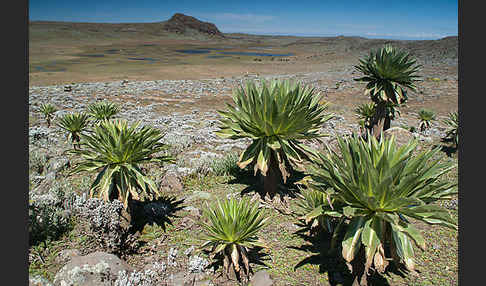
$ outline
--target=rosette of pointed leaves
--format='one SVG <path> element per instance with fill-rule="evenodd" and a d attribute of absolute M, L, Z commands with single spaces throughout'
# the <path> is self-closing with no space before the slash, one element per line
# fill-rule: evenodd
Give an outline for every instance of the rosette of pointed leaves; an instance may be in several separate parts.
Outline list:
<path fill-rule="evenodd" d="M 316 232 L 320 228 L 324 229 L 330 233 L 332 233 L 334 228 L 334 224 L 333 217 L 329 215 L 329 212 L 325 215 L 323 214 L 324 210 L 329 208 L 332 203 L 330 200 L 330 196 L 325 193 L 324 192 L 312 189 L 302 190 L 301 197 L 297 202 L 297 206 L 299 207 L 299 212 L 300 214 L 299 219 L 303 219 L 306 224 L 310 224 L 311 233 Z M 340 213 L 335 216 L 340 217 Z"/>
<path fill-rule="evenodd" d="M 111 119 L 114 115 L 116 115 L 119 111 L 120 110 L 118 106 L 111 102 L 102 101 L 100 102 L 93 103 L 88 106 L 88 112 L 86 113 L 92 117 L 95 124 L 97 124 L 102 121 Z"/>
<path fill-rule="evenodd" d="M 371 103 L 364 103 L 359 105 L 355 108 L 355 112 L 359 119 L 363 122 L 364 126 L 366 129 L 370 129 L 372 125 L 372 120 L 375 114 L 375 105 L 372 101 Z"/>
<path fill-rule="evenodd" d="M 311 180 L 308 186 L 327 193 L 332 199 L 333 204 L 323 210 L 323 215 L 341 216 L 345 233 L 342 243 L 342 255 L 352 270 L 350 262 L 354 260 L 360 249 L 364 248 L 365 271 L 361 281 L 366 278 L 368 271 L 372 266 L 380 273 L 384 272 L 388 262 L 385 249 L 389 242 L 391 257 L 395 263 L 403 263 L 408 270 L 415 271 L 413 244 L 422 249 L 426 247 L 424 238 L 407 218 L 413 218 L 431 224 L 441 225 L 453 229 L 457 229 L 457 223 L 446 210 L 433 203 L 439 200 L 450 199 L 452 195 L 457 194 L 457 185 L 439 180 L 442 176 L 456 166 L 451 163 L 444 163 L 439 159 L 434 159 L 440 152 L 440 147 L 411 156 L 418 143 L 415 139 L 400 147 L 395 146 L 394 137 L 387 139 L 383 137 L 379 140 L 369 135 L 367 140 L 354 136 L 347 139 L 338 138 L 340 154 L 330 149 L 328 155 L 320 154 L 309 169 Z"/>
<path fill-rule="evenodd" d="M 54 114 L 57 110 L 57 108 L 51 104 L 47 103 L 45 104 L 41 104 L 39 111 L 43 114 L 45 119 L 47 122 L 48 127 L 50 127 L 51 121 L 54 115 Z"/>
<path fill-rule="evenodd" d="M 156 185 L 140 168 L 139 164 L 151 162 L 161 163 L 173 161 L 173 157 L 155 154 L 166 151 L 167 146 L 159 142 L 163 136 L 159 130 L 146 125 L 138 130 L 139 123 L 129 126 L 125 120 L 106 120 L 95 126 L 91 134 L 82 134 L 81 149 L 72 151 L 72 153 L 81 155 L 82 161 L 73 169 L 72 173 L 97 171 L 99 172 L 89 191 L 90 197 L 98 196 L 107 201 L 117 199 L 123 203 L 126 210 L 130 199 L 143 200 L 154 200 L 159 194 Z"/>
<path fill-rule="evenodd" d="M 456 144 L 457 147 L 458 143 L 458 130 L 459 124 L 458 111 L 449 113 L 448 118 L 443 121 L 448 127 L 446 131 L 446 139 L 451 140 Z"/>
<path fill-rule="evenodd" d="M 416 74 L 420 67 L 416 62 L 407 52 L 393 48 L 391 45 L 386 45 L 378 51 L 371 51 L 369 55 L 360 60 L 360 64 L 354 67 L 365 76 L 354 80 L 359 81 L 366 82 L 365 95 L 369 95 L 372 101 L 376 104 L 376 108 L 372 123 L 372 132 L 375 137 L 379 138 L 382 131 L 390 128 L 391 122 L 394 118 L 397 107 L 408 99 L 406 89 L 416 90 L 415 81 L 419 80 Z"/>
<path fill-rule="evenodd" d="M 274 80 L 269 83 L 262 81 L 260 85 L 248 81 L 245 87 L 236 88 L 233 94 L 234 106 L 227 104 L 227 111 L 217 111 L 222 116 L 220 130 L 216 132 L 220 137 L 233 139 L 248 138 L 253 140 L 251 144 L 240 156 L 238 164 L 241 169 L 253 162 L 255 174 L 259 170 L 264 177 L 268 169 L 277 166 L 283 174 L 284 183 L 288 174 L 286 167 L 291 167 L 290 163 L 298 165 L 305 159 L 309 159 L 314 150 L 303 144 L 302 140 L 312 139 L 316 140 L 325 135 L 319 133 L 319 127 L 333 116 L 325 113 L 327 105 L 321 103 L 322 97 L 314 92 L 313 88 L 305 87 L 300 84 L 287 81 L 278 81 Z"/>
<path fill-rule="evenodd" d="M 436 116 L 434 112 L 430 110 L 425 109 L 421 109 L 418 113 L 418 117 L 420 121 L 419 125 L 419 129 L 422 131 L 427 130 L 425 129 L 430 128 L 430 125 L 431 121 L 436 120 Z"/>
<path fill-rule="evenodd" d="M 82 131 L 87 127 L 88 123 L 89 115 L 82 113 L 73 113 L 69 114 L 66 114 L 59 119 L 58 126 L 68 132 L 67 138 L 68 142 L 70 139 L 74 145 L 75 150 L 77 146 L 76 142 L 80 143 L 80 136 Z"/>
<path fill-rule="evenodd" d="M 203 218 L 206 220 L 201 223 L 205 231 L 204 243 L 200 248 L 209 248 L 212 255 L 223 259 L 223 271 L 228 276 L 232 268 L 238 275 L 245 274 L 247 277 L 251 271 L 250 262 L 248 252 L 252 247 L 266 247 L 263 241 L 259 240 L 257 236 L 258 232 L 264 227 L 268 218 L 263 211 L 258 208 L 258 202 L 254 203 L 246 198 L 240 199 L 233 198 L 215 202 L 212 206 L 207 205 L 203 212 Z"/>
<path fill-rule="evenodd" d="M 416 60 L 412 58 L 407 52 L 393 48 L 391 45 L 386 45 L 378 51 L 371 51 L 367 57 L 360 59 L 360 64 L 354 67 L 365 75 L 364 76 L 354 80 L 367 82 L 365 94 L 370 96 L 373 102 L 377 103 L 382 102 L 391 102 L 395 104 L 401 104 L 407 100 L 407 94 L 405 88 L 416 89 L 415 82 L 419 77 L 414 73 L 418 72 L 420 65 L 416 65 Z"/>

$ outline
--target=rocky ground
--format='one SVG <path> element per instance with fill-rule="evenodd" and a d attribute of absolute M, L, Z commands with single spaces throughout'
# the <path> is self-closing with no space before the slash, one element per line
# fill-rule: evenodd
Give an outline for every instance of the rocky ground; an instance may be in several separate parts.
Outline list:
<path fill-rule="evenodd" d="M 176 179 L 199 173 L 212 161 L 230 152 L 244 150 L 249 140 L 227 140 L 217 137 L 213 132 L 219 129 L 217 109 L 223 109 L 225 103 L 231 102 L 231 90 L 246 80 L 258 78 L 255 74 L 238 77 L 192 80 L 120 81 L 71 84 L 72 91 L 66 92 L 63 86 L 33 86 L 29 88 L 29 167 L 34 169 L 30 174 L 30 203 L 60 205 L 64 211 L 63 217 L 74 215 L 81 217 L 87 214 L 100 217 L 100 223 L 85 222 L 86 227 L 92 232 L 103 225 L 110 230 L 120 226 L 110 221 L 109 216 L 119 214 L 119 207 L 103 204 L 95 199 L 86 199 L 79 190 L 87 189 L 90 181 L 79 177 L 79 185 L 68 187 L 75 190 L 68 200 L 66 193 L 57 196 L 55 191 L 64 188 L 62 179 L 73 160 L 63 152 L 71 148 L 60 128 L 54 125 L 48 128 L 38 111 L 40 104 L 49 102 L 57 107 L 56 117 L 72 112 L 83 112 L 90 103 L 101 100 L 108 100 L 120 104 L 121 110 L 117 117 L 155 127 L 166 132 L 163 141 L 171 146 L 171 152 L 177 156 L 177 163 L 167 165 L 160 171 L 161 177 L 157 184 L 167 183 L 170 187 L 182 188 L 180 179 L 174 180 L 162 175 L 172 173 Z M 100 242 L 82 242 L 74 240 L 72 249 L 63 249 L 56 265 L 51 266 L 57 271 L 50 281 L 36 273 L 30 276 L 30 285 L 214 285 L 211 278 L 214 274 L 203 269 L 209 262 L 189 249 L 170 248 L 164 254 L 137 261 L 129 258 L 122 260 L 118 257 L 102 251 Z M 391 124 L 402 133 L 426 143 L 438 142 L 445 134 L 445 125 L 440 121 L 451 111 L 457 110 L 457 73 L 432 67 L 424 69 L 424 81 L 419 84 L 417 93 L 410 93 L 409 104 L 401 109 L 401 116 Z M 353 111 L 357 104 L 368 100 L 363 94 L 363 85 L 352 80 L 357 76 L 350 65 L 334 71 L 267 76 L 262 78 L 290 78 L 312 86 L 330 103 L 329 111 L 336 116 L 322 127 L 322 132 L 330 135 L 324 138 L 324 144 L 333 141 L 337 135 L 351 134 L 360 130 Z M 419 106 L 431 108 L 437 112 L 439 120 L 432 123 L 432 127 L 424 132 L 408 132 L 409 128 L 418 126 L 417 112 Z M 273 285 L 267 273 L 264 271 L 255 276 L 258 281 L 251 285 Z M 40 263 L 32 249 L 29 263 Z M 73 202 L 71 207 L 62 207 L 67 200 Z M 199 212 L 197 208 L 186 207 L 187 211 Z M 457 208 L 457 200 L 448 207 Z M 117 239 L 112 237 L 109 243 L 116 244 Z M 61 216 L 57 222 L 63 223 Z M 96 249 L 100 252 L 90 252 Z"/>

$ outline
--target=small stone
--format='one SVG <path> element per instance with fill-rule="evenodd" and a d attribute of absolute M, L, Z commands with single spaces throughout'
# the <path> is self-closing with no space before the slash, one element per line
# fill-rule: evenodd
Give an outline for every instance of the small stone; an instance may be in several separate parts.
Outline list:
<path fill-rule="evenodd" d="M 263 270 L 254 274 L 250 281 L 250 285 L 253 286 L 270 286 L 274 285 L 274 283 L 269 274 L 264 270 Z"/>

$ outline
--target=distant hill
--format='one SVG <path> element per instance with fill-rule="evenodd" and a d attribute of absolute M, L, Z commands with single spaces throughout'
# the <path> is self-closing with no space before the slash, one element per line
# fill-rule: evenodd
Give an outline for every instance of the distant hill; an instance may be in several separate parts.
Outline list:
<path fill-rule="evenodd" d="M 285 47 L 304 45 L 311 46 L 322 46 L 331 47 L 335 50 L 341 51 L 345 51 L 362 56 L 369 53 L 372 49 L 376 50 L 382 47 L 386 44 L 390 44 L 398 48 L 405 50 L 415 57 L 419 58 L 422 62 L 447 61 L 448 63 L 457 62 L 458 56 L 458 36 L 451 36 L 435 40 L 402 40 L 380 39 L 371 39 L 362 37 L 344 36 L 336 37 L 305 37 L 297 38 L 297 40 L 283 45 Z"/>
<path fill-rule="evenodd" d="M 224 38 L 224 36 L 213 23 L 200 21 L 194 17 L 185 15 L 180 13 L 175 13 L 169 20 L 165 21 L 150 23 L 105 23 L 71 22 L 49 21 L 31 21 L 29 24 L 29 39 L 32 41 L 42 41 L 49 40 L 58 41 L 64 39 L 84 41 L 122 38 L 125 39 L 135 39 L 146 38 L 147 40 L 174 35 L 182 36 L 188 38 Z"/>
<path fill-rule="evenodd" d="M 201 33 L 209 35 L 214 36 L 224 37 L 223 33 L 221 33 L 215 24 L 207 22 L 203 22 L 191 16 L 188 16 L 180 13 L 176 13 L 164 24 L 164 29 L 170 32 L 182 34 L 186 33 L 187 30 L 190 29 L 197 31 Z"/>

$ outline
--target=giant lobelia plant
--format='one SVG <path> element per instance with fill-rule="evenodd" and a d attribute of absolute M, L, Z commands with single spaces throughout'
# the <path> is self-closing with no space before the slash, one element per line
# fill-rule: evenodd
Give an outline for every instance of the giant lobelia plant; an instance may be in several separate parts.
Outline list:
<path fill-rule="evenodd" d="M 453 141 L 455 144 L 457 148 L 458 145 L 459 135 L 458 131 L 459 127 L 459 121 L 458 112 L 456 111 L 454 112 L 450 112 L 447 118 L 442 122 L 447 125 L 448 129 L 446 131 L 446 135 L 444 139 L 447 141 Z"/>
<path fill-rule="evenodd" d="M 364 103 L 357 106 L 354 111 L 358 117 L 360 125 L 363 129 L 367 131 L 371 131 L 372 125 L 372 120 L 375 114 L 375 105 L 372 101 L 371 103 Z"/>
<path fill-rule="evenodd" d="M 203 216 L 204 220 L 201 224 L 205 231 L 204 238 L 205 241 L 201 248 L 208 248 L 212 256 L 223 260 L 223 272 L 228 276 L 230 272 L 234 270 L 238 277 L 248 277 L 251 272 L 249 252 L 251 248 L 258 247 L 266 247 L 264 242 L 258 238 L 258 232 L 266 225 L 266 221 L 270 218 L 259 207 L 259 202 L 254 203 L 245 198 L 241 199 L 231 198 L 213 203 L 211 206 L 207 205 L 203 210 Z"/>
<path fill-rule="evenodd" d="M 52 119 L 54 116 L 54 114 L 57 110 L 57 108 L 53 105 L 49 103 L 44 103 L 40 106 L 39 110 L 44 116 L 45 119 L 47 123 L 47 126 L 50 127 Z"/>
<path fill-rule="evenodd" d="M 278 186 L 284 184 L 289 176 L 293 165 L 298 166 L 316 152 L 304 144 L 303 140 L 317 140 L 324 135 L 319 132 L 320 127 L 333 116 L 325 113 L 327 105 L 322 103 L 322 97 L 312 88 L 303 86 L 299 83 L 273 80 L 268 83 L 263 80 L 259 86 L 253 82 L 246 82 L 246 89 L 242 86 L 234 90 L 233 95 L 234 106 L 227 104 L 227 111 L 217 111 L 223 117 L 220 121 L 220 129 L 216 132 L 220 137 L 233 139 L 248 138 L 253 141 L 240 156 L 238 166 L 242 168 L 253 163 L 255 176 L 259 170 L 262 176 L 265 191 L 272 196 L 277 192 Z"/>
<path fill-rule="evenodd" d="M 415 271 L 413 244 L 422 249 L 426 247 L 425 239 L 411 222 L 411 218 L 431 224 L 457 229 L 457 223 L 446 210 L 434 203 L 440 200 L 450 199 L 452 195 L 457 194 L 457 184 L 440 180 L 445 174 L 455 167 L 453 163 L 441 161 L 437 156 L 440 152 L 440 148 L 424 151 L 415 155 L 411 155 L 418 143 L 414 140 L 400 147 L 395 144 L 394 137 L 377 139 L 369 135 L 367 140 L 354 136 L 346 139 L 338 138 L 339 153 L 330 149 L 328 155 L 321 154 L 308 169 L 311 179 L 307 182 L 310 187 L 325 193 L 331 204 L 323 204 L 309 215 L 321 214 L 340 219 L 334 230 L 333 240 L 338 239 L 340 230 L 345 233 L 342 242 L 342 256 L 355 276 L 355 284 L 367 285 L 367 276 L 372 268 L 380 273 L 384 272 L 389 259 L 385 253 L 390 253 L 392 259 L 395 263 L 403 265 L 410 271 Z M 359 265 L 358 269 L 353 269 L 352 262 Z M 333 241 L 330 245 L 336 245 Z"/>
<path fill-rule="evenodd" d="M 430 128 L 431 124 L 432 121 L 436 120 L 436 116 L 434 111 L 426 109 L 420 109 L 418 113 L 418 119 L 420 120 L 419 124 L 419 128 L 421 131 L 425 131 L 426 129 Z"/>
<path fill-rule="evenodd" d="M 86 108 L 88 109 L 87 114 L 90 115 L 95 124 L 99 124 L 101 121 L 110 119 L 117 114 L 120 110 L 120 108 L 116 105 L 114 103 L 105 101 L 100 101 L 102 102 L 96 102 L 91 104 Z"/>
<path fill-rule="evenodd" d="M 71 140 L 73 144 L 74 149 L 79 148 L 79 143 L 81 139 L 81 135 L 88 125 L 89 116 L 84 113 L 69 113 L 71 114 L 66 114 L 60 118 L 57 124 L 58 126 L 68 132 L 67 135 L 67 141 Z"/>
<path fill-rule="evenodd" d="M 108 201 L 117 199 L 123 203 L 126 210 L 131 199 L 142 200 L 152 200 L 157 198 L 160 194 L 155 184 L 142 170 L 139 165 L 151 162 L 160 163 L 173 161 L 172 157 L 165 155 L 168 146 L 159 142 L 163 136 L 160 130 L 147 126 L 139 128 L 140 122 L 129 126 L 126 120 L 106 120 L 95 126 L 92 132 L 88 134 L 81 134 L 81 143 L 82 149 L 71 152 L 80 155 L 82 160 L 72 171 L 72 173 L 97 171 L 98 175 L 92 184 L 89 193 L 90 197 L 96 196 Z"/>
<path fill-rule="evenodd" d="M 420 65 L 416 64 L 416 60 L 411 57 L 409 53 L 395 48 L 390 45 L 386 45 L 377 51 L 371 51 L 369 55 L 359 60 L 360 64 L 354 67 L 364 75 L 354 80 L 368 83 L 366 84 L 365 95 L 369 95 L 373 103 L 375 103 L 375 112 L 372 121 L 372 132 L 376 139 L 380 137 L 381 132 L 389 128 L 397 107 L 401 104 L 406 102 L 408 98 L 407 93 L 407 88 L 416 91 L 415 83 L 419 77 L 415 74 L 419 71 Z"/>

